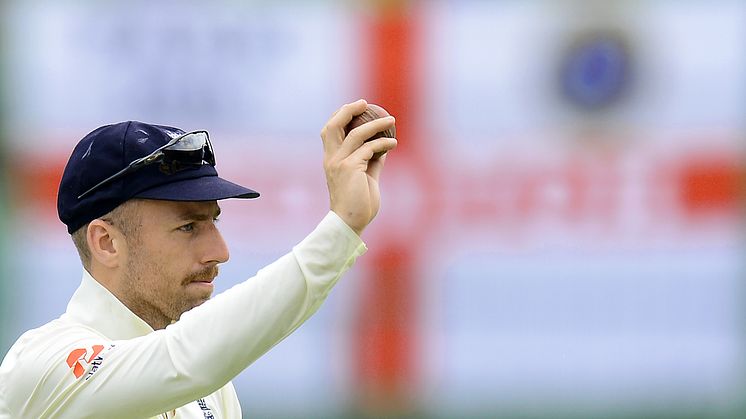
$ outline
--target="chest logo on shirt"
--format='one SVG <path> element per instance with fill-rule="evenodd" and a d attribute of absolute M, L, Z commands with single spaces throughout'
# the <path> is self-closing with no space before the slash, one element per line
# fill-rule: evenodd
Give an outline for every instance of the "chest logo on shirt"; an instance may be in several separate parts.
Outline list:
<path fill-rule="evenodd" d="M 73 374 L 76 378 L 80 378 L 84 373 L 88 365 L 93 365 L 92 369 L 89 373 L 87 379 L 97 370 L 100 365 L 103 358 L 98 355 L 104 350 L 104 345 L 93 345 L 92 347 L 84 348 L 78 348 L 71 351 L 66 360 L 67 364 L 71 369 Z"/>

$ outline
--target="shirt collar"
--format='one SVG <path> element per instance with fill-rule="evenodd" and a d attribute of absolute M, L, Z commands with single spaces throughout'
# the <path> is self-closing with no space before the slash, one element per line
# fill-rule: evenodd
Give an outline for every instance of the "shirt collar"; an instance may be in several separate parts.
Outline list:
<path fill-rule="evenodd" d="M 132 312 L 107 289 L 91 276 L 85 269 L 81 283 L 68 304 L 66 313 L 72 320 L 92 328 L 109 339 L 116 340 L 129 339 L 150 334 L 153 330 L 147 323 Z"/>

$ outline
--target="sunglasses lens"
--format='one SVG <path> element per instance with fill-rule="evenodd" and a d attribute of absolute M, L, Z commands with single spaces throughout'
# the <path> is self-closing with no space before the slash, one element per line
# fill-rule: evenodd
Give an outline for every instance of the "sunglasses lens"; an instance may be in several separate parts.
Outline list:
<path fill-rule="evenodd" d="M 170 166 L 172 171 L 178 171 L 191 166 L 199 166 L 205 164 L 215 165 L 215 161 L 208 135 L 206 132 L 201 131 L 186 134 L 172 145 L 162 150 L 165 164 Z"/>
<path fill-rule="evenodd" d="M 209 143 L 208 137 L 206 132 L 196 132 L 192 133 L 189 133 L 183 136 L 174 144 L 166 148 L 165 150 L 174 151 L 197 151 L 202 149 Z"/>

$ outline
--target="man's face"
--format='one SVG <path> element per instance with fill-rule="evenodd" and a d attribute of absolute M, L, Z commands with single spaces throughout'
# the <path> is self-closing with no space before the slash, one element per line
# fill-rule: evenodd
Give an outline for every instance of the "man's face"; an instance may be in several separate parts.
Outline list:
<path fill-rule="evenodd" d="M 123 273 L 123 302 L 135 313 L 156 329 L 164 327 L 176 320 L 185 312 L 209 299 L 213 291 L 213 280 L 218 272 L 217 265 L 228 260 L 229 253 L 225 243 L 215 224 L 220 211 L 216 202 L 185 202 L 142 200 L 138 204 L 135 216 L 139 223 L 134 233 L 127 237 L 128 251 Z"/>

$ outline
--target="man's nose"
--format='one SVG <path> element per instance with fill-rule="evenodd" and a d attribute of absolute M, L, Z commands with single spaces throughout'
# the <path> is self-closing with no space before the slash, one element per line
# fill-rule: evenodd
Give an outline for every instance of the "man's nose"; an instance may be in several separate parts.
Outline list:
<path fill-rule="evenodd" d="M 230 256 L 228 248 L 222 235 L 215 225 L 213 223 L 209 228 L 209 230 L 204 245 L 204 249 L 203 264 L 222 263 L 228 261 Z"/>

